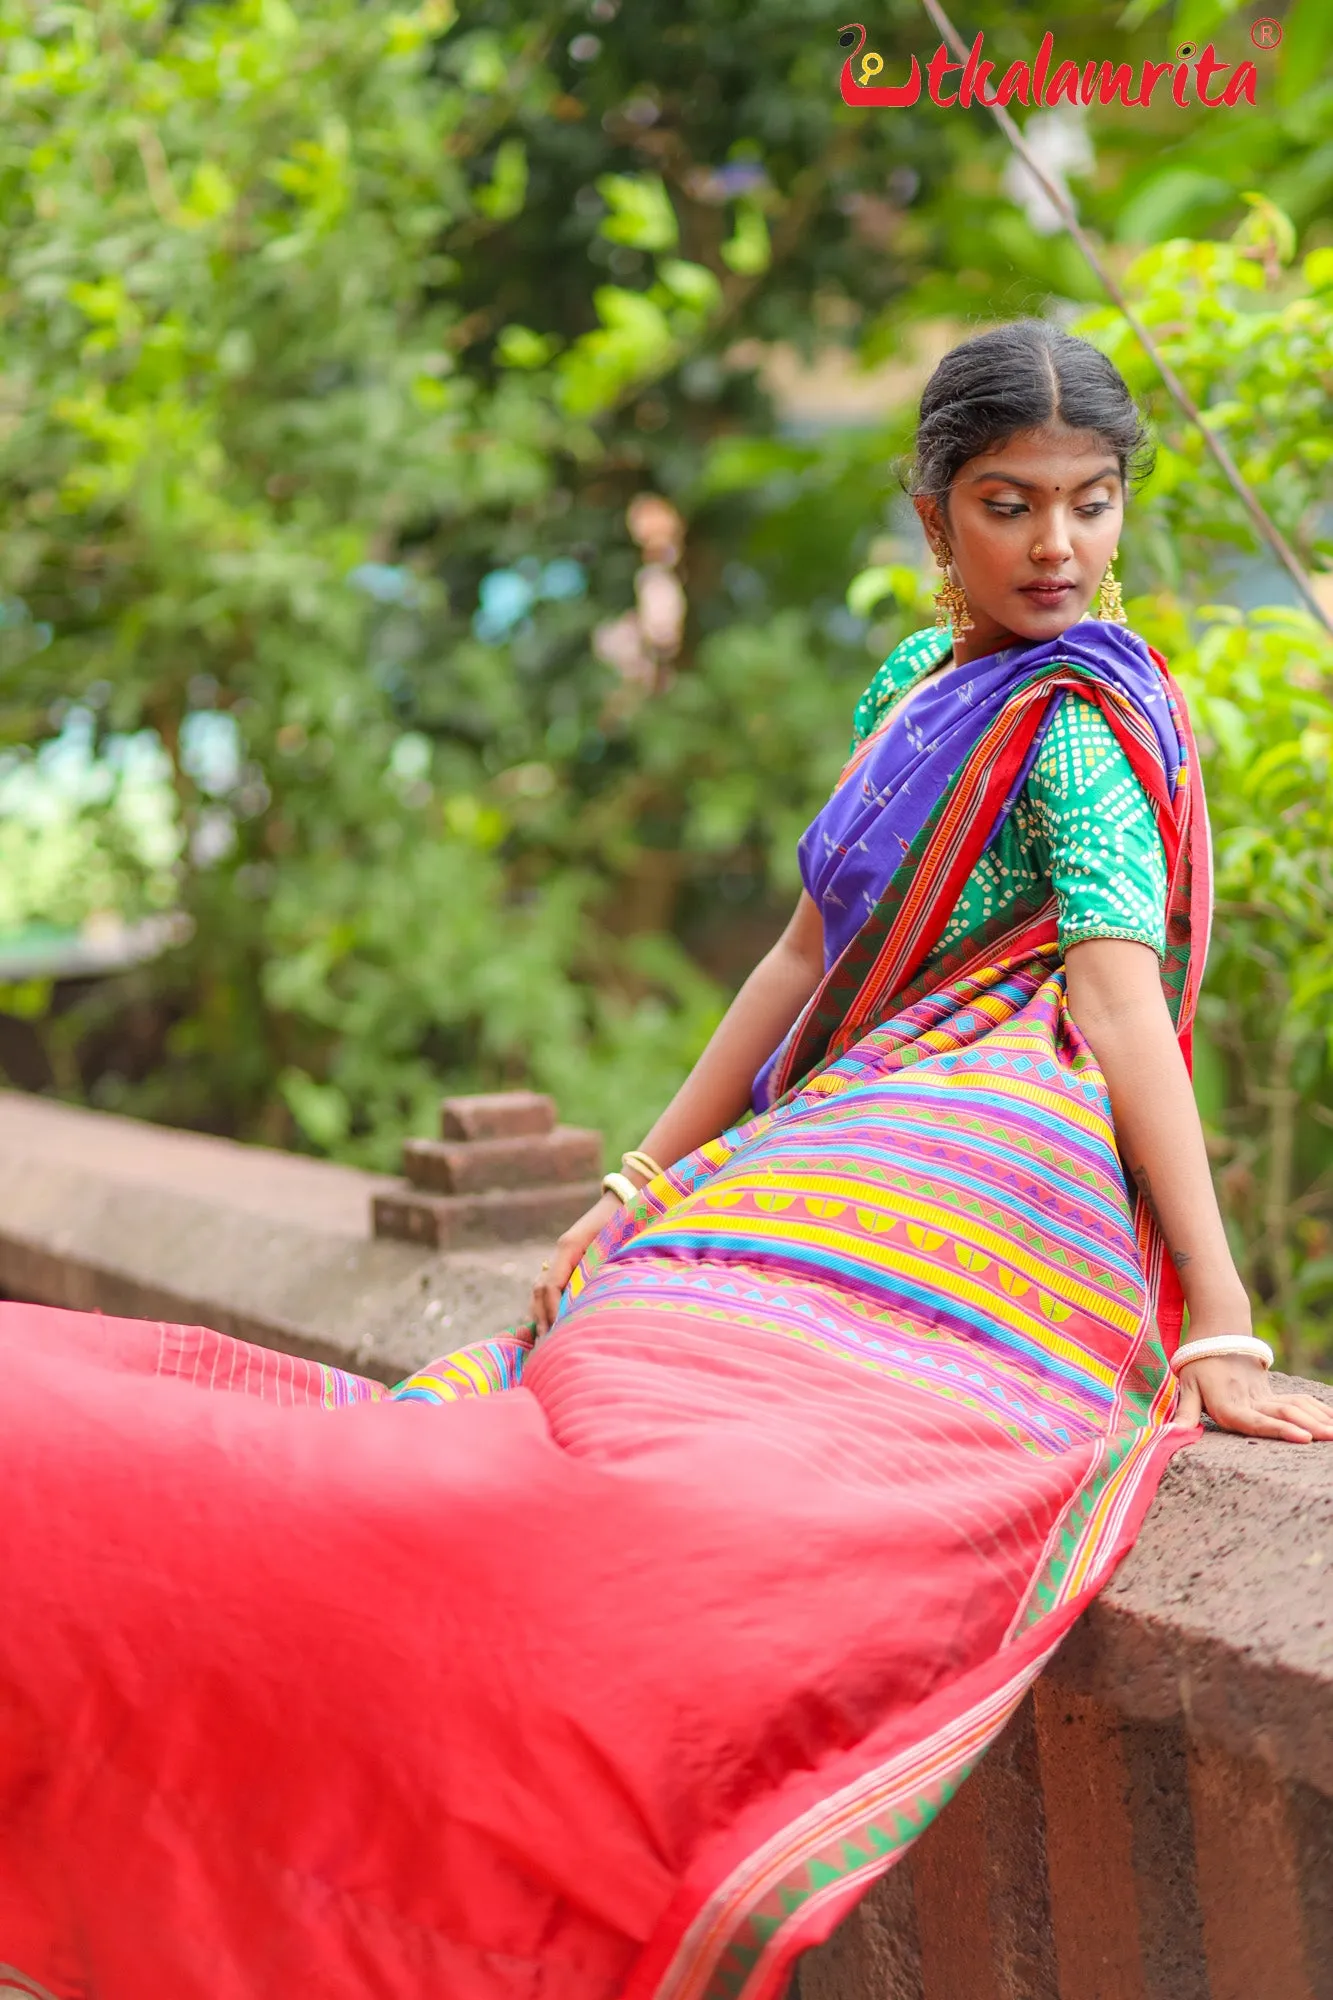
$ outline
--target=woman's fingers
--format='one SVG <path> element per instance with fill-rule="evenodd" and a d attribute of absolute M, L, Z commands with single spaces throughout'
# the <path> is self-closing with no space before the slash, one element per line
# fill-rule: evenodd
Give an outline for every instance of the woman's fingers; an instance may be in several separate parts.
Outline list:
<path fill-rule="evenodd" d="M 534 1315 L 539 1335 L 548 1331 L 557 1313 L 561 1296 L 573 1266 L 565 1254 L 559 1250 L 533 1288 Z"/>
<path fill-rule="evenodd" d="M 1202 1398 L 1198 1385 L 1188 1374 L 1181 1382 L 1175 1421 L 1183 1426 L 1190 1427 L 1198 1426 L 1202 1415 Z"/>
<path fill-rule="evenodd" d="M 1222 1394 L 1209 1400 L 1209 1414 L 1224 1428 L 1244 1435 L 1275 1438 L 1298 1443 L 1311 1443 L 1314 1433 L 1303 1411 L 1293 1407 L 1285 1400 Z"/>
<path fill-rule="evenodd" d="M 1313 1435 L 1305 1425 L 1292 1422 L 1268 1409 L 1249 1406 L 1244 1408 L 1212 1412 L 1216 1421 L 1230 1431 L 1254 1437 L 1266 1437 L 1298 1443 L 1310 1443 Z"/>
<path fill-rule="evenodd" d="M 563 1257 L 557 1249 L 556 1256 L 545 1265 L 533 1288 L 533 1313 L 538 1335 L 546 1334 L 554 1320 L 567 1273 L 562 1276 Z"/>
<path fill-rule="evenodd" d="M 616 1213 L 620 1203 L 614 1195 L 605 1195 L 558 1239 L 551 1256 L 532 1289 L 533 1315 L 539 1336 L 548 1331 L 556 1315 L 564 1289 L 589 1246 Z"/>
<path fill-rule="evenodd" d="M 1187 1363 L 1182 1370 L 1176 1421 L 1182 1424 L 1196 1423 L 1203 1409 L 1222 1428 L 1239 1434 L 1303 1444 L 1318 1440 L 1333 1441 L 1333 1406 L 1310 1394 L 1274 1394 L 1262 1364 L 1226 1356 Z"/>
<path fill-rule="evenodd" d="M 1275 1400 L 1270 1407 L 1272 1413 L 1307 1430 L 1313 1438 L 1333 1440 L 1333 1409 L 1316 1398 L 1308 1395 Z"/>
<path fill-rule="evenodd" d="M 534 1316 L 539 1336 L 548 1331 L 557 1313 L 563 1292 L 586 1247 L 586 1242 L 580 1239 L 570 1243 L 562 1236 L 533 1289 Z"/>

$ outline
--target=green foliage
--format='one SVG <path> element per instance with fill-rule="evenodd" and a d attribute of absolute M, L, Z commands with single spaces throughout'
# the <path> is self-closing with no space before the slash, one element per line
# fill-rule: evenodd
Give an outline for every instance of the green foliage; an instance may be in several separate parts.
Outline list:
<path fill-rule="evenodd" d="M 719 255 L 732 272 L 743 277 L 754 277 L 767 270 L 771 261 L 771 243 L 763 208 L 753 201 L 741 201 L 736 204 L 735 226 L 732 236 L 719 247 Z"/>
<path fill-rule="evenodd" d="M 1192 623 L 1176 601 L 1135 604 L 1138 627 L 1169 654 L 1190 702 L 1205 768 L 1216 867 L 1214 932 L 1202 1010 L 1201 1095 L 1220 1167 L 1218 1183 L 1242 1272 L 1261 1305 L 1266 1329 L 1293 1368 L 1306 1371 L 1321 1356 L 1321 1329 L 1333 1289 L 1333 1108 L 1333 1041 L 1329 1027 L 1333 972 L 1333 648 L 1305 614 L 1268 609 L 1245 615 L 1228 606 L 1204 607 Z"/>
<path fill-rule="evenodd" d="M 543 908 L 511 913 L 493 841 L 426 781 L 400 782 L 394 764 L 405 733 L 391 693 L 396 649 L 413 642 L 355 583 L 358 570 L 413 527 L 477 505 L 520 506 L 546 485 L 553 424 L 536 393 L 511 376 L 490 391 L 456 370 L 439 237 L 450 225 L 481 233 L 522 205 L 523 150 L 508 141 L 471 192 L 465 165 L 495 107 L 493 90 L 435 70 L 448 9 L 431 3 L 410 14 L 331 4 L 302 13 L 267 5 L 194 10 L 176 27 L 166 9 L 52 10 L 30 39 L 31 9 L 1 12 L 5 293 L 0 342 L 8 409 L 0 460 L 6 528 L 0 571 L 5 592 L 51 624 L 51 646 L 15 663 L 4 690 L 15 735 L 52 690 L 87 701 L 107 730 L 154 728 L 170 754 L 182 830 L 194 861 L 178 883 L 196 940 L 163 970 L 175 1026 L 141 1108 L 290 1138 L 290 1112 L 311 1142 L 384 1156 L 384 1134 L 425 1118 L 433 1090 L 428 1037 L 447 1039 L 485 1003 L 462 968 L 504 925 L 533 957 L 552 924 Z M 192 776 L 181 743 L 188 717 L 225 716 L 236 734 L 235 770 L 218 798 Z M 439 585 L 402 569 L 402 599 L 438 600 Z M 479 463 L 458 441 L 481 427 L 491 447 Z M 476 73 L 478 51 L 462 46 L 458 70 Z M 322 1098 L 292 1080 L 317 1070 Z"/>
<path fill-rule="evenodd" d="M 1141 255 L 1126 274 L 1140 314 L 1215 432 L 1223 437 L 1245 478 L 1262 494 L 1266 509 L 1305 562 L 1321 568 L 1333 561 L 1333 541 L 1325 515 L 1333 456 L 1333 255 L 1321 248 L 1306 256 L 1298 278 L 1287 275 L 1296 247 L 1291 221 L 1262 196 L 1249 195 L 1249 215 L 1227 242 L 1170 239 Z M 1219 471 L 1196 428 L 1182 419 L 1159 382 L 1155 366 L 1119 314 L 1106 310 L 1082 318 L 1078 329 L 1104 346 L 1158 424 L 1160 440 L 1149 508 L 1126 542 L 1138 563 L 1163 584 L 1179 589 L 1187 577 L 1227 568 L 1228 553 L 1258 549 L 1249 518 Z"/>
<path fill-rule="evenodd" d="M 679 238 L 676 215 L 663 182 L 654 175 L 638 177 L 620 174 L 605 174 L 595 183 L 610 211 L 599 226 L 599 233 L 608 240 L 644 250 L 657 251 L 676 248 Z"/>
<path fill-rule="evenodd" d="M 1307 1369 L 1323 1348 L 1333 1285 L 1333 1047 L 1328 1027 L 1333 976 L 1333 645 L 1305 612 L 1203 603 L 1191 616 L 1189 578 L 1216 579 L 1253 540 L 1248 521 L 1197 436 L 1168 402 L 1144 353 L 1120 316 L 1103 311 L 1081 324 L 1115 359 L 1159 423 L 1158 467 L 1125 538 L 1129 573 L 1161 579 L 1163 592 L 1130 603 L 1134 624 L 1167 654 L 1189 697 L 1199 735 L 1215 845 L 1217 909 L 1203 1010 L 1202 1098 L 1222 1166 L 1218 1181 L 1242 1269 L 1288 1362 Z M 1289 219 L 1255 195 L 1246 220 L 1227 243 L 1168 241 L 1145 253 L 1128 272 L 1137 308 L 1304 560 L 1326 567 L 1333 553 L 1326 532 L 1333 463 L 1333 258 L 1316 249 L 1293 276 L 1294 236 Z"/>
<path fill-rule="evenodd" d="M 82 783 L 62 783 L 52 759 L 11 752 L 0 759 L 0 934 L 21 932 L 37 925 L 79 929 L 111 916 L 129 920 L 169 908 L 176 896 L 176 871 L 182 844 L 165 779 L 166 758 L 150 736 L 117 745 L 120 756 L 85 767 Z"/>

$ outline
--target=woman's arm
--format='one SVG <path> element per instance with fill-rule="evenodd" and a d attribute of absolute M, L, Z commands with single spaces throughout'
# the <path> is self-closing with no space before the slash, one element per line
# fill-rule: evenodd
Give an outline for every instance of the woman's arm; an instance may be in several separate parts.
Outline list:
<path fill-rule="evenodd" d="M 749 1105 L 755 1074 L 783 1039 L 814 992 L 824 972 L 824 939 L 821 915 L 808 894 L 802 893 L 794 914 L 780 938 L 745 981 L 683 1085 L 641 1142 L 644 1152 L 666 1166 L 733 1125 Z"/>
<path fill-rule="evenodd" d="M 648 1155 L 666 1167 L 728 1128 L 748 1108 L 754 1075 L 790 1029 L 823 976 L 824 929 L 817 906 L 803 893 L 787 929 L 745 981 L 678 1093 L 639 1143 Z M 608 1194 L 559 1238 L 554 1256 L 533 1291 L 533 1308 L 539 1331 L 547 1330 L 565 1285 L 588 1245 L 616 1212 L 617 1199 Z"/>
<path fill-rule="evenodd" d="M 1069 1011 L 1106 1077 L 1118 1143 L 1127 1170 L 1151 1205 L 1179 1274 L 1189 1312 L 1189 1338 L 1251 1332 L 1251 1305 L 1230 1253 L 1215 1195 L 1192 1088 L 1162 991 L 1156 954 L 1146 945 L 1115 939 L 1091 939 L 1070 946 L 1065 957 Z M 1312 1397 L 1273 1395 L 1263 1365 L 1237 1356 L 1188 1363 L 1182 1370 L 1178 1421 L 1195 1424 L 1203 1408 L 1224 1429 L 1300 1442 L 1333 1437 L 1333 1411 Z"/>

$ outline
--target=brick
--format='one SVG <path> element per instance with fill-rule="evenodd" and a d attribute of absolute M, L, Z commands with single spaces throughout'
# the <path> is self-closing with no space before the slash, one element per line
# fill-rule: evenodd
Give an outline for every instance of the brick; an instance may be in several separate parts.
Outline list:
<path fill-rule="evenodd" d="M 1060 2000 L 1047 1878 L 1045 1810 L 1040 1781 L 1033 1698 L 1029 1695 L 967 1783 L 979 1792 L 984 1820 L 988 1899 L 997 1983 L 1004 2000 Z"/>
<path fill-rule="evenodd" d="M 515 1242 L 550 1241 L 586 1211 L 601 1195 L 598 1180 L 531 1189 L 464 1195 L 429 1195 L 405 1185 L 400 1190 L 376 1196 L 371 1210 L 374 1236 L 394 1239 L 442 1250 Z"/>
<path fill-rule="evenodd" d="M 972 1774 L 921 1839 L 911 1856 L 925 1992 L 929 2000 L 1059 2000 L 1047 1881 L 1044 1812 L 1039 1780 L 1033 1704 L 1030 1696 Z"/>
<path fill-rule="evenodd" d="M 1192 1808 L 1202 1926 L 1210 2000 L 1315 2000 L 1316 1991 L 1307 1969 L 1297 1841 L 1292 1819 L 1290 1789 L 1278 1782 L 1260 1759 L 1239 1759 L 1209 1742 L 1195 1742 L 1188 1749 L 1188 1794 Z"/>
<path fill-rule="evenodd" d="M 1033 1692 L 1045 1806 L 1047 1865 L 1061 2000 L 1147 2000 L 1139 1932 L 1138 1896 L 1128 1798 L 1129 1784 L 1120 1718 L 1099 1703 L 1043 1679 Z"/>
<path fill-rule="evenodd" d="M 1301 1896 L 1305 1958 L 1313 2000 L 1333 2000 L 1333 1798 L 1298 1780 L 1286 1785 L 1287 1818 Z"/>
<path fill-rule="evenodd" d="M 556 1124 L 556 1105 L 550 1097 L 527 1090 L 445 1097 L 440 1104 L 440 1129 L 443 1140 L 467 1142 L 530 1137 L 550 1133 Z"/>
<path fill-rule="evenodd" d="M 799 1963 L 799 1990 L 794 2000 L 927 2000 L 922 1979 L 909 1855 L 888 1871 L 825 1944 L 806 1954 Z"/>
<path fill-rule="evenodd" d="M 916 1844 L 911 1857 L 924 1992 L 932 2000 L 1007 2000 L 999 1985 L 989 1904 L 983 1794 L 977 1785 L 968 1780 Z"/>
<path fill-rule="evenodd" d="M 1126 1722 L 1120 1740 L 1126 1771 L 1145 1989 L 1149 2000 L 1214 2000 L 1205 1963 L 1187 1772 L 1187 1742 L 1181 1723 Z"/>
<path fill-rule="evenodd" d="M 467 1142 L 411 1139 L 403 1147 L 403 1172 L 413 1186 L 424 1191 L 460 1195 L 570 1183 L 599 1175 L 602 1159 L 602 1137 L 597 1130 L 558 1126 L 553 1132 L 520 1138 L 476 1139 Z"/>

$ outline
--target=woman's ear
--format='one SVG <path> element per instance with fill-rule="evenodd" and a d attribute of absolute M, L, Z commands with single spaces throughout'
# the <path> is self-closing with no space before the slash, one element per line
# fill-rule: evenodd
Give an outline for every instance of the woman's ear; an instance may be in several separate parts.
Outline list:
<path fill-rule="evenodd" d="M 947 531 L 938 502 L 934 496 L 916 495 L 913 499 L 913 504 L 923 527 L 928 542 L 933 552 L 948 543 Z"/>

